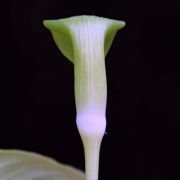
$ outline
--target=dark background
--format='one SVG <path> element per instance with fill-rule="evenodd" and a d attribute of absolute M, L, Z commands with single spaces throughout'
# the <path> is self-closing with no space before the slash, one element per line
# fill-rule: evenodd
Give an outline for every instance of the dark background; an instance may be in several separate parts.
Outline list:
<path fill-rule="evenodd" d="M 29 0 L 25 1 L 9 0 L 1 4 L 1 63 L 3 70 L 1 85 L 3 91 L 2 96 L 5 100 L 3 104 L 0 129 L 0 147 L 6 149 L 11 148 L 32 151 L 53 157 L 59 161 L 84 169 L 84 161 L 82 144 L 76 127 L 75 120 L 76 113 L 75 108 L 73 80 L 73 66 L 58 50 L 51 37 L 50 33 L 42 25 L 43 19 L 54 19 L 67 17 L 75 15 L 90 14 L 123 20 L 127 23 L 126 27 L 119 31 L 106 58 L 107 79 L 108 87 L 107 116 L 107 133 L 103 139 L 100 162 L 100 180 L 113 179 L 163 180 L 180 178 L 179 172 L 180 150 L 179 146 L 180 128 L 180 6 L 174 1 L 104 1 L 92 1 L 78 0 L 74 1 L 66 0 Z"/>

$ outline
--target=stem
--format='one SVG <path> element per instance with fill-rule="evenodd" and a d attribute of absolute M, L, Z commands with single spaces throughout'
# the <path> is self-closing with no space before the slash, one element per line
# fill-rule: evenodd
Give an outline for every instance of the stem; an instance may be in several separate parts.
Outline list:
<path fill-rule="evenodd" d="M 98 180 L 99 162 L 99 156 L 100 148 L 102 137 L 92 137 L 88 135 L 83 134 L 83 135 L 81 134 L 82 139 L 84 146 L 85 160 L 85 164 L 86 170 L 85 168 L 86 174 L 86 180 Z"/>
<path fill-rule="evenodd" d="M 77 117 L 77 126 L 83 143 L 85 156 L 85 160 L 86 180 L 98 180 L 99 160 L 99 155 L 101 143 L 105 130 L 106 125 L 105 116 L 103 119 L 103 115 L 96 114 L 92 112 L 88 112 L 90 113 L 82 114 L 78 114 Z"/>

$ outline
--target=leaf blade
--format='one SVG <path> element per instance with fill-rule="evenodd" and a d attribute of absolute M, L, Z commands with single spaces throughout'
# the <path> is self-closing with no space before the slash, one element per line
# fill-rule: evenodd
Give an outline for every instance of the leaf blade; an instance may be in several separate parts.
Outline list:
<path fill-rule="evenodd" d="M 85 176 L 83 172 L 72 167 L 67 165 L 61 164 L 50 158 L 37 154 L 29 152 L 22 151 L 16 150 L 0 150 L 0 180 L 53 180 L 85 180 Z"/>

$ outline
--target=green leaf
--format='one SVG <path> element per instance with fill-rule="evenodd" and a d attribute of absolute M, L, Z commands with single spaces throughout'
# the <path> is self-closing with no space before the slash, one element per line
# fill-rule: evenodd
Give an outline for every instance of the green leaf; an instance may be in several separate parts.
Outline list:
<path fill-rule="evenodd" d="M 0 179 L 3 180 L 85 180 L 85 176 L 83 172 L 72 167 L 67 165 L 61 164 L 50 158 L 37 154 L 23 151 L 15 150 L 0 150 Z"/>

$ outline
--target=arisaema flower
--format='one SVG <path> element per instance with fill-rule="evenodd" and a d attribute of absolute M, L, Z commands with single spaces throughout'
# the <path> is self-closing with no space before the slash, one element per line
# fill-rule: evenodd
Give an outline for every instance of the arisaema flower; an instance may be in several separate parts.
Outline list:
<path fill-rule="evenodd" d="M 107 85 L 106 84 L 105 57 L 110 47 L 117 30 L 121 29 L 126 24 L 122 21 L 120 21 L 94 16 L 78 16 L 57 20 L 48 20 L 44 21 L 44 24 L 51 32 L 55 42 L 60 50 L 74 65 L 75 87 L 75 96 L 77 115 L 76 120 L 77 126 L 83 142 L 85 154 L 86 166 L 86 180 L 98 180 L 99 151 L 102 139 L 105 132 L 106 122 L 105 114 L 106 108 Z"/>

